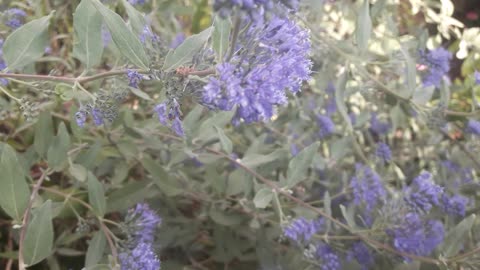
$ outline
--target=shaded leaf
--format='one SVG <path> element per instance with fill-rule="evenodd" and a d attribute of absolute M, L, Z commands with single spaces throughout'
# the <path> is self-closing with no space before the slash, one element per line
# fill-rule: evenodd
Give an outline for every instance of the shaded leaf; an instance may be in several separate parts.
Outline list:
<path fill-rule="evenodd" d="M 476 214 L 473 214 L 463 220 L 453 228 L 447 233 L 443 242 L 439 249 L 443 252 L 441 253 L 447 257 L 450 257 L 455 255 L 462 249 L 465 238 L 471 230 L 476 218 Z"/>
<path fill-rule="evenodd" d="M 270 188 L 261 188 L 256 194 L 253 200 L 255 207 L 260 208 L 262 209 L 267 207 L 270 203 L 272 200 L 274 195 L 272 189 Z"/>
<path fill-rule="evenodd" d="M 101 182 L 99 182 L 95 175 L 92 174 L 94 173 L 88 172 L 87 180 L 88 188 L 88 193 L 89 201 L 97 215 L 103 217 L 106 212 L 106 200 L 103 186 Z"/>
<path fill-rule="evenodd" d="M 302 150 L 298 155 L 291 159 L 288 166 L 287 175 L 287 183 L 289 187 L 292 187 L 303 180 L 312 162 L 314 156 L 317 151 L 319 145 L 318 143 L 314 143 Z"/>
<path fill-rule="evenodd" d="M 44 110 L 40 115 L 36 124 L 35 128 L 34 149 L 40 156 L 45 157 L 52 141 L 54 139 L 53 128 L 53 124 L 50 112 Z"/>
<path fill-rule="evenodd" d="M 25 263 L 30 266 L 38 263 L 53 253 L 53 246 L 54 234 L 52 220 L 52 210 L 51 201 L 48 200 L 33 212 L 33 217 L 27 229 L 24 241 L 24 252 L 23 252 Z"/>
<path fill-rule="evenodd" d="M 94 235 L 92 239 L 90 240 L 88 249 L 86 254 L 85 261 L 85 267 L 90 267 L 94 266 L 100 261 L 103 256 L 105 248 L 107 243 L 106 238 L 103 232 L 101 231 L 97 231 Z"/>
<path fill-rule="evenodd" d="M 368 46 L 368 42 L 370 38 L 372 30 L 372 24 L 370 16 L 369 0 L 364 0 L 362 6 L 360 10 L 357 18 L 356 33 L 356 39 L 357 45 L 360 51 L 360 52 L 364 52 L 367 48 Z"/>
<path fill-rule="evenodd" d="M 226 153 L 231 154 L 232 152 L 233 146 L 231 141 L 226 135 L 224 131 L 220 128 L 216 126 L 214 126 L 217 131 L 222 147 L 225 151 Z"/>
<path fill-rule="evenodd" d="M 231 29 L 231 23 L 229 19 L 224 19 L 216 15 L 213 27 L 212 38 L 212 46 L 215 52 L 218 63 L 221 63 L 226 52 L 227 52 L 229 44 L 229 40 Z"/>
<path fill-rule="evenodd" d="M 52 144 L 48 150 L 47 155 L 47 159 L 49 167 L 56 171 L 60 171 L 64 169 L 67 163 L 68 159 L 68 153 L 70 146 L 70 137 L 64 122 L 61 122 L 59 126 L 57 135 L 55 138 L 55 143 Z"/>

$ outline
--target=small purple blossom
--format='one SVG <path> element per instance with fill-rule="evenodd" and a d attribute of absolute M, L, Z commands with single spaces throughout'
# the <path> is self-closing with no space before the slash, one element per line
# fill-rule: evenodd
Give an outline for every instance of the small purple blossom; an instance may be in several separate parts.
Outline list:
<path fill-rule="evenodd" d="M 476 70 L 474 73 L 475 84 L 478 84 L 476 85 L 480 84 L 480 72 Z"/>
<path fill-rule="evenodd" d="M 324 270 L 339 270 L 341 269 L 341 265 L 339 256 L 335 253 L 329 245 L 323 243 L 319 243 L 315 248 L 316 252 L 315 253 L 315 258 L 321 261 L 321 269 Z"/>
<path fill-rule="evenodd" d="M 411 185 L 405 188 L 404 192 L 405 196 L 404 199 L 407 204 L 413 211 L 418 212 L 428 212 L 434 205 L 439 207 L 440 201 L 440 196 L 443 192 L 443 188 L 435 184 L 432 179 L 432 175 L 428 172 L 423 172 L 414 179 Z"/>
<path fill-rule="evenodd" d="M 125 218 L 125 222 L 131 229 L 131 233 L 134 238 L 134 243 L 153 243 L 156 229 L 161 223 L 161 219 L 154 211 L 149 208 L 148 204 L 140 203 L 135 206 L 135 208 L 129 210 L 127 215 Z"/>
<path fill-rule="evenodd" d="M 271 11 L 277 13 L 284 12 L 289 9 L 293 10 L 297 10 L 299 6 L 299 0 L 215 0 L 213 7 L 216 12 L 218 12 L 221 17 L 226 17 L 230 15 L 236 9 L 240 10 L 242 14 L 247 15 L 251 20 L 256 21 L 261 21 L 264 17 L 266 11 Z"/>
<path fill-rule="evenodd" d="M 142 79 L 143 78 L 141 74 L 138 73 L 138 71 L 129 69 L 128 71 L 127 69 L 127 75 L 129 82 L 129 86 L 133 87 L 134 88 L 138 88 L 138 84 Z"/>
<path fill-rule="evenodd" d="M 95 109 L 92 109 L 92 115 L 94 122 L 94 123 L 96 126 L 100 126 L 104 124 L 104 119 L 103 114 L 101 110 L 97 108 L 93 108 Z"/>
<path fill-rule="evenodd" d="M 180 105 L 175 98 L 167 102 L 161 103 L 155 106 L 154 110 L 157 114 L 159 121 L 162 125 L 168 125 L 168 121 L 171 120 L 171 128 L 175 133 L 175 134 L 184 138 L 185 134 L 181 118 L 182 112 L 181 114 Z"/>
<path fill-rule="evenodd" d="M 310 241 L 313 235 L 317 233 L 322 230 L 324 224 L 324 220 L 322 218 L 314 220 L 307 220 L 301 217 L 294 220 L 287 226 L 283 228 L 284 235 L 289 239 L 298 243 L 299 244 L 305 243 Z"/>
<path fill-rule="evenodd" d="M 465 130 L 468 133 L 478 136 L 480 135 L 480 122 L 472 119 L 469 119 Z"/>
<path fill-rule="evenodd" d="M 146 0 L 128 0 L 128 2 L 132 5 L 142 5 L 146 3 Z"/>
<path fill-rule="evenodd" d="M 83 128 L 85 124 L 87 117 L 87 112 L 82 110 L 81 110 L 75 113 L 75 119 L 78 126 Z"/>
<path fill-rule="evenodd" d="M 424 86 L 433 86 L 438 87 L 441 85 L 442 79 L 445 75 L 447 75 L 450 69 L 450 61 L 452 58 L 452 54 L 447 50 L 442 47 L 440 47 L 433 50 L 427 52 L 423 51 L 420 51 L 420 64 L 427 66 L 427 71 L 422 80 Z"/>
<path fill-rule="evenodd" d="M 366 215 L 368 216 L 378 204 L 385 199 L 386 195 L 386 191 L 384 187 L 383 183 L 379 175 L 373 170 L 369 166 L 360 164 L 355 165 L 356 170 L 355 175 L 351 178 L 350 186 L 353 190 L 354 200 L 354 205 L 360 205 L 362 204 L 366 206 Z"/>
<path fill-rule="evenodd" d="M 182 122 L 181 121 L 177 116 L 172 122 L 172 126 L 171 127 L 173 131 L 174 131 L 177 136 L 184 137 L 185 135 L 185 134 Z"/>
<path fill-rule="evenodd" d="M 448 196 L 446 193 L 442 194 L 441 203 L 441 207 L 443 211 L 449 215 L 454 216 L 465 216 L 466 207 L 469 201 L 468 198 L 465 197 L 461 195 L 456 194 L 452 196 Z"/>
<path fill-rule="evenodd" d="M 351 250 L 348 253 L 347 258 L 349 261 L 354 259 L 360 264 L 361 268 L 361 270 L 368 270 L 374 263 L 374 258 L 372 254 L 366 245 L 362 242 L 355 242 L 352 246 Z"/>
<path fill-rule="evenodd" d="M 377 149 L 376 147 L 375 155 L 381 160 L 386 163 L 390 162 L 392 155 L 390 148 L 386 143 L 381 142 L 377 144 Z"/>
<path fill-rule="evenodd" d="M 407 213 L 403 218 L 399 220 L 401 223 L 386 231 L 388 235 L 392 238 L 393 247 L 399 251 L 419 256 L 427 256 L 443 241 L 445 232 L 443 225 L 440 221 L 434 220 L 429 220 L 425 221 L 416 213 Z M 405 258 L 405 261 L 409 262 L 410 258 Z"/>
<path fill-rule="evenodd" d="M 16 8 L 13 8 L 6 10 L 4 14 L 6 15 L 7 20 L 5 23 L 5 25 L 13 29 L 16 29 L 23 25 L 23 21 L 27 14 L 23 10 Z"/>
<path fill-rule="evenodd" d="M 158 116 L 159 122 L 163 125 L 167 125 L 167 104 L 165 103 L 159 103 L 161 104 L 157 104 L 154 109 Z"/>
<path fill-rule="evenodd" d="M 161 264 L 150 243 L 144 243 L 142 242 L 137 245 L 131 250 L 126 250 L 125 252 L 121 252 L 118 257 L 121 265 L 121 270 L 132 270 L 136 269 L 149 270 L 158 270 L 161 268 Z"/>
<path fill-rule="evenodd" d="M 334 133 L 335 131 L 335 125 L 331 119 L 331 118 L 325 115 L 317 115 L 317 125 L 319 129 L 318 134 L 320 139 L 322 139 Z"/>
<path fill-rule="evenodd" d="M 388 133 L 391 127 L 389 123 L 381 122 L 378 118 L 376 113 L 372 113 L 371 115 L 370 124 L 370 130 L 380 136 L 380 135 L 384 135 Z"/>

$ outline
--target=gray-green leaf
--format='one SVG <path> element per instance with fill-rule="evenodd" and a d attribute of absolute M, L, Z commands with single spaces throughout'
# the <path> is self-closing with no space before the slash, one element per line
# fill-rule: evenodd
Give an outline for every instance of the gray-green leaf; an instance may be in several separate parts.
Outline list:
<path fill-rule="evenodd" d="M 34 148 L 37 153 L 42 157 L 46 157 L 47 151 L 50 146 L 51 142 L 54 138 L 53 129 L 53 124 L 51 116 L 48 111 L 43 111 L 40 115 L 36 124 L 35 129 Z"/>
<path fill-rule="evenodd" d="M 88 188 L 88 193 L 89 201 L 97 215 L 103 217 L 106 212 L 106 200 L 103 186 L 92 172 L 88 172 L 87 180 Z"/>
<path fill-rule="evenodd" d="M 76 37 L 73 50 L 73 55 L 84 63 L 87 69 L 99 64 L 100 62 L 103 51 L 103 45 L 101 33 L 102 21 L 102 17 L 89 0 L 82 0 L 77 7 L 73 16 L 73 24 Z"/>
<path fill-rule="evenodd" d="M 372 30 L 372 22 L 370 16 L 369 0 L 364 0 L 364 1 L 358 15 L 357 20 L 356 33 L 356 37 L 357 45 L 360 51 L 360 52 L 364 52 L 367 48 L 368 46 L 368 42 L 370 38 Z"/>
<path fill-rule="evenodd" d="M 477 215 L 473 214 L 466 218 L 448 232 L 443 243 L 440 247 L 440 249 L 445 257 L 450 257 L 455 255 L 459 252 L 463 245 L 465 238 L 468 234 L 472 227 Z"/>
<path fill-rule="evenodd" d="M 229 19 L 224 19 L 217 15 L 214 22 L 214 26 L 212 36 L 212 45 L 215 52 L 218 63 L 221 63 L 225 54 L 227 51 L 229 43 L 229 39 L 231 30 L 231 23 Z"/>
<path fill-rule="evenodd" d="M 287 174 L 287 182 L 289 187 L 292 187 L 301 181 L 302 181 L 306 174 L 308 169 L 311 164 L 315 154 L 318 148 L 318 143 L 314 143 L 309 146 L 303 150 L 289 162 Z"/>
<path fill-rule="evenodd" d="M 267 207 L 269 205 L 272 200 L 274 195 L 272 189 L 270 188 L 261 188 L 256 194 L 253 200 L 255 207 L 260 208 L 262 209 Z"/>
<path fill-rule="evenodd" d="M 27 206 L 29 200 L 30 192 L 28 185 L 25 178 L 25 174 L 17 157 L 15 150 L 7 144 L 0 142 L 0 205 L 5 212 L 17 222 L 21 221 L 24 212 Z"/>
<path fill-rule="evenodd" d="M 19 28 L 9 35 L 5 41 L 3 48 L 3 56 L 9 70 L 20 69 L 34 62 L 44 54 L 44 50 L 48 45 L 48 28 L 50 19 L 53 13 L 53 11 L 49 15 L 32 21 Z"/>
<path fill-rule="evenodd" d="M 119 50 L 127 59 L 137 66 L 147 70 L 149 66 L 149 61 L 142 44 L 139 39 L 130 31 L 125 23 L 121 17 L 117 14 L 103 5 L 102 3 L 97 0 L 90 0 L 92 2 L 103 17 L 104 21 L 108 28 L 111 34 L 112 39 Z"/>
<path fill-rule="evenodd" d="M 103 232 L 101 231 L 97 231 L 94 235 L 92 239 L 90 241 L 85 260 L 85 267 L 90 267 L 95 265 L 100 261 L 103 256 L 106 245 L 106 238 Z"/>
<path fill-rule="evenodd" d="M 210 36 L 212 31 L 212 27 L 210 27 L 197 34 L 191 36 L 185 39 L 185 41 L 181 44 L 174 50 L 170 50 L 165 59 L 163 70 L 170 71 L 175 69 L 187 63 L 191 62 L 196 53 L 203 47 L 208 40 Z"/>
<path fill-rule="evenodd" d="M 226 153 L 231 154 L 233 147 L 231 140 L 227 137 L 224 131 L 220 128 L 216 126 L 214 126 L 217 131 L 222 147 L 226 152 Z"/>
<path fill-rule="evenodd" d="M 49 148 L 47 154 L 47 160 L 50 168 L 56 171 L 60 171 L 64 169 L 67 163 L 68 157 L 68 153 L 70 146 L 70 138 L 65 124 L 62 121 L 59 126 L 57 135 L 55 138 L 55 142 Z"/>
<path fill-rule="evenodd" d="M 54 234 L 52 220 L 52 211 L 51 200 L 46 201 L 46 202 L 33 212 L 33 217 L 27 229 L 24 242 L 24 251 L 23 253 L 26 264 L 30 266 L 38 263 L 53 253 L 53 246 Z"/>
<path fill-rule="evenodd" d="M 129 18 L 129 22 L 133 31 L 136 35 L 141 35 L 144 29 L 144 28 L 147 24 L 147 23 L 143 14 L 142 14 L 126 0 L 122 0 L 122 3 L 124 6 Z"/>

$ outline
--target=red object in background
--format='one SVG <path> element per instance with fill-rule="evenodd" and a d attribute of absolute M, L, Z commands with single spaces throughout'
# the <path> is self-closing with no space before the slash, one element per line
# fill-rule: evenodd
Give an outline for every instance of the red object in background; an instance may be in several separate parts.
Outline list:
<path fill-rule="evenodd" d="M 477 20 L 479 17 L 478 13 L 474 11 L 469 11 L 471 12 L 467 12 L 465 16 L 466 16 L 466 19 L 473 21 Z"/>

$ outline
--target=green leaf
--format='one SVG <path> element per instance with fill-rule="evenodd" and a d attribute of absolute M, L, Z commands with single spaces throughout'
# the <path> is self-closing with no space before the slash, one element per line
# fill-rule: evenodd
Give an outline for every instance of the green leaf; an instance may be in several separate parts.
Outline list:
<path fill-rule="evenodd" d="M 87 69 L 97 65 L 100 63 L 104 47 L 103 44 L 101 31 L 102 23 L 102 17 L 100 14 L 92 4 L 90 0 L 82 0 L 77 7 L 73 16 L 73 24 L 76 37 L 73 50 L 73 56 L 77 58 L 84 63 Z"/>
<path fill-rule="evenodd" d="M 3 57 L 9 70 L 19 69 L 31 64 L 43 55 L 45 49 L 48 45 L 49 41 L 48 36 L 48 30 L 49 22 L 54 12 L 53 10 L 49 15 L 35 20 L 33 20 L 19 28 L 9 35 L 5 41 L 3 48 Z"/>
<path fill-rule="evenodd" d="M 426 105 L 426 104 L 431 98 L 435 90 L 435 86 L 430 86 L 428 87 L 417 87 L 413 93 L 412 100 L 415 103 L 419 105 Z"/>
<path fill-rule="evenodd" d="M 175 69 L 187 63 L 191 62 L 193 58 L 196 54 L 205 44 L 208 40 L 210 36 L 212 31 L 212 27 L 210 27 L 197 34 L 191 36 L 185 39 L 185 41 L 181 44 L 174 50 L 170 50 L 165 59 L 163 70 L 170 71 Z"/>
<path fill-rule="evenodd" d="M 468 235 L 476 219 L 476 215 L 473 214 L 466 218 L 448 232 L 448 234 L 446 235 L 442 245 L 441 244 L 440 249 L 445 257 L 450 257 L 455 255 L 459 252 L 463 245 L 465 239 Z"/>
<path fill-rule="evenodd" d="M 88 173 L 87 179 L 88 189 L 88 195 L 89 201 L 97 215 L 101 217 L 105 216 L 106 210 L 106 200 L 103 186 L 101 182 L 99 182 L 99 181 L 93 173 L 89 172 Z"/>
<path fill-rule="evenodd" d="M 84 182 L 87 178 L 88 170 L 83 166 L 79 164 L 71 164 L 69 168 L 69 172 L 73 177 L 79 181 Z"/>
<path fill-rule="evenodd" d="M 265 208 L 269 205 L 272 200 L 274 195 L 272 189 L 270 188 L 261 188 L 256 194 L 253 200 L 255 207 L 258 208 L 264 209 Z"/>
<path fill-rule="evenodd" d="M 131 87 L 129 87 L 129 88 L 133 94 L 134 94 L 138 97 L 143 98 L 141 99 L 152 101 L 152 100 L 148 94 L 144 92 L 137 88 Z"/>
<path fill-rule="evenodd" d="M 215 223 L 220 224 L 226 226 L 232 226 L 237 225 L 241 223 L 245 220 L 245 216 L 235 213 L 230 213 L 223 211 L 223 210 L 213 206 L 210 208 L 209 215 L 210 217 Z"/>
<path fill-rule="evenodd" d="M 149 61 L 142 44 L 139 39 L 130 31 L 125 23 L 121 17 L 117 14 L 106 7 L 101 3 L 97 0 L 90 0 L 92 2 L 103 17 L 104 21 L 108 28 L 111 34 L 112 39 L 119 50 L 127 59 L 135 65 L 144 69 L 148 69 L 149 65 Z"/>
<path fill-rule="evenodd" d="M 129 22 L 134 33 L 138 35 L 138 36 L 143 33 L 144 28 L 147 24 L 147 23 L 143 14 L 141 13 L 126 0 L 122 0 L 122 2 L 123 6 L 124 6 L 129 18 Z"/>
<path fill-rule="evenodd" d="M 70 146 L 70 138 L 65 124 L 62 121 L 59 126 L 57 135 L 55 138 L 55 143 L 52 144 L 48 150 L 47 155 L 47 159 L 49 167 L 56 171 L 60 171 L 64 169 L 67 163 L 68 159 L 68 153 Z"/>
<path fill-rule="evenodd" d="M 408 96 L 410 96 L 414 93 L 416 86 L 416 64 L 414 60 L 405 48 L 401 47 L 401 51 L 404 56 L 406 63 L 406 81 L 409 94 Z"/>
<path fill-rule="evenodd" d="M 352 131 L 353 129 L 348 113 L 345 102 L 345 95 L 346 85 L 348 78 L 348 74 L 347 70 L 344 70 L 340 76 L 336 86 L 335 99 L 335 100 L 338 110 L 347 126 L 348 130 Z"/>
<path fill-rule="evenodd" d="M 94 266 L 102 259 L 106 245 L 106 238 L 103 232 L 101 231 L 97 231 L 94 235 L 92 239 L 90 240 L 88 249 L 86 254 L 85 263 L 85 267 L 90 267 Z"/>
<path fill-rule="evenodd" d="M 149 157 L 144 157 L 142 160 L 142 164 L 147 171 L 152 175 L 153 182 L 158 186 L 158 188 L 168 196 L 174 196 L 182 193 L 183 192 L 175 183 L 171 181 L 169 176 L 167 172 L 162 167 Z"/>
<path fill-rule="evenodd" d="M 340 208 L 343 216 L 347 223 L 350 227 L 355 229 L 357 226 L 355 222 L 354 214 L 353 210 L 355 209 L 353 207 L 349 207 L 348 210 L 344 205 L 340 205 Z"/>
<path fill-rule="evenodd" d="M 24 212 L 27 206 L 29 200 L 30 192 L 28 185 L 25 178 L 25 174 L 17 157 L 15 150 L 7 144 L 0 142 L 0 205 L 5 212 L 17 222 L 21 221 Z"/>
<path fill-rule="evenodd" d="M 324 195 L 324 211 L 327 216 L 332 216 L 331 202 L 331 198 L 329 193 L 327 190 Z M 330 221 L 332 220 L 327 219 L 326 222 L 327 227 L 326 229 L 326 233 L 328 233 L 330 231 L 332 222 Z"/>
<path fill-rule="evenodd" d="M 285 156 L 286 152 L 286 151 L 282 149 L 279 149 L 267 155 L 257 154 L 251 154 L 245 157 L 241 160 L 241 163 L 247 167 L 252 168 L 254 168 L 277 160 Z"/>
<path fill-rule="evenodd" d="M 304 149 L 296 156 L 289 162 L 287 173 L 287 183 L 289 187 L 293 187 L 298 183 L 302 181 L 306 174 L 308 169 L 311 164 L 315 154 L 317 151 L 319 145 L 318 143 L 314 143 Z"/>
<path fill-rule="evenodd" d="M 44 110 L 40 115 L 36 124 L 35 128 L 34 149 L 40 156 L 45 157 L 52 141 L 54 139 L 53 128 L 53 124 L 50 112 Z"/>
<path fill-rule="evenodd" d="M 227 137 L 224 131 L 220 128 L 216 126 L 213 127 L 217 130 L 222 147 L 226 152 L 226 153 L 230 154 L 232 153 L 233 147 L 231 140 Z"/>
<path fill-rule="evenodd" d="M 24 249 L 23 253 L 26 264 L 30 266 L 38 263 L 53 253 L 53 246 L 54 234 L 52 220 L 52 208 L 51 201 L 49 200 L 33 211 L 33 217 L 26 231 L 24 242 Z"/>
<path fill-rule="evenodd" d="M 229 44 L 229 40 L 231 29 L 231 23 L 229 19 L 224 19 L 217 15 L 215 18 L 212 35 L 212 45 L 214 50 L 216 54 L 217 62 L 221 63 L 226 52 L 227 52 Z"/>
<path fill-rule="evenodd" d="M 372 24 L 370 16 L 369 4 L 369 0 L 364 0 L 364 1 L 360 10 L 357 18 L 356 33 L 356 39 L 357 45 L 361 53 L 365 51 L 366 50 L 368 46 L 368 42 L 370 38 L 372 30 Z"/>

